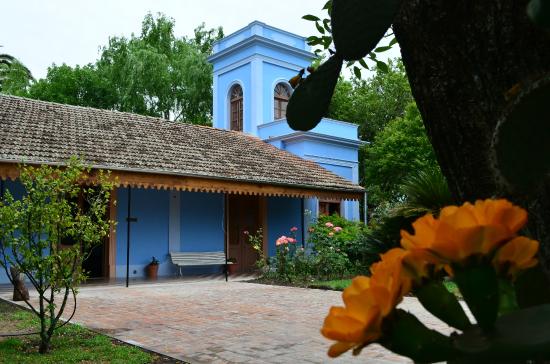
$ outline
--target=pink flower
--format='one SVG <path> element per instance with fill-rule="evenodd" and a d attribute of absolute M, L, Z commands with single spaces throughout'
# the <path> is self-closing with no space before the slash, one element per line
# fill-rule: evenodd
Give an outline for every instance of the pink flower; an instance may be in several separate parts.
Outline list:
<path fill-rule="evenodd" d="M 289 242 L 287 237 L 283 235 L 284 236 L 282 236 L 276 240 L 276 246 L 278 246 L 288 244 L 288 242 Z"/>
<path fill-rule="evenodd" d="M 333 237 L 334 235 L 334 233 L 333 232 L 329 232 L 328 235 L 329 237 Z"/>
<path fill-rule="evenodd" d="M 290 230 L 291 232 L 295 232 L 299 229 L 298 228 L 294 226 L 294 228 L 293 226 Z"/>
<path fill-rule="evenodd" d="M 288 237 L 290 238 L 287 238 L 287 242 L 290 243 L 296 243 L 297 241 L 296 239 L 292 238 Z"/>
<path fill-rule="evenodd" d="M 342 227 L 337 226 L 332 229 L 336 232 L 338 232 L 342 231 Z"/>
<path fill-rule="evenodd" d="M 334 226 L 331 222 L 327 222 L 326 224 L 325 222 L 325 226 L 331 228 L 335 227 Z"/>

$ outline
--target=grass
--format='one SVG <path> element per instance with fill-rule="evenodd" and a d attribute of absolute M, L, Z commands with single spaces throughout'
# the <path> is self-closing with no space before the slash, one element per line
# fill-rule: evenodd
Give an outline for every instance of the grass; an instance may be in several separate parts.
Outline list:
<path fill-rule="evenodd" d="M 310 284 L 309 287 L 312 288 L 335 290 L 342 291 L 351 284 L 351 279 L 341 279 L 337 280 L 321 281 L 316 281 Z"/>
<path fill-rule="evenodd" d="M 78 325 L 69 324 L 58 330 L 54 335 L 52 339 L 50 352 L 46 354 L 38 354 L 39 335 L 8 337 L 0 337 L 0 363 L 117 363 L 157 363 L 166 362 L 164 358 L 130 345 L 125 344 L 104 335 L 98 334 Z M 38 331 L 39 324 L 36 316 L 27 311 L 8 304 L 0 300 L 0 334 Z"/>

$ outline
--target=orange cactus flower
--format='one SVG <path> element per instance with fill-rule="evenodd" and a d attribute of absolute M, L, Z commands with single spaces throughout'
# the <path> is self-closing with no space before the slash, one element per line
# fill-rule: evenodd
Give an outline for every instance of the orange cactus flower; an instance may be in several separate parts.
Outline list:
<path fill-rule="evenodd" d="M 472 255 L 493 253 L 497 248 L 516 236 L 517 231 L 527 222 L 527 214 L 525 210 L 512 204 L 508 201 L 503 199 L 497 200 L 478 200 L 474 205 L 466 203 L 459 207 L 455 206 L 449 206 L 442 209 L 438 220 L 429 214 L 417 220 L 412 224 L 416 234 L 412 235 L 405 231 L 401 230 L 401 245 L 408 250 L 424 250 L 432 255 L 432 260 L 443 263 L 460 262 Z"/>
<path fill-rule="evenodd" d="M 402 249 L 398 248 L 389 251 L 381 256 L 381 261 L 373 265 L 371 271 L 372 277 L 359 276 L 353 279 L 352 283 L 342 294 L 345 307 L 332 307 L 324 322 L 321 332 L 325 337 L 338 341 L 329 348 L 328 356 L 335 357 L 353 348 L 354 354 L 358 354 L 362 348 L 378 339 L 382 334 L 381 327 L 384 318 L 389 315 L 411 288 L 411 279 L 402 268 L 402 260 L 409 253 Z"/>
<path fill-rule="evenodd" d="M 496 270 L 503 273 L 508 276 L 515 278 L 518 272 L 535 266 L 537 263 L 536 255 L 539 247 L 539 242 L 521 236 L 513 239 L 501 247 L 496 254 L 493 260 L 493 264 Z"/>

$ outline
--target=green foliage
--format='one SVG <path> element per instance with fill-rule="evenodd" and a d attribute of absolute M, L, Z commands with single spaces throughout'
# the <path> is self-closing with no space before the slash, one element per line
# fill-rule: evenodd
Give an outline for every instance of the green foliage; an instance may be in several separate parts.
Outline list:
<path fill-rule="evenodd" d="M 436 216 L 443 207 L 454 204 L 455 202 L 451 194 L 446 180 L 438 167 L 417 171 L 410 174 L 399 187 L 400 192 L 404 199 L 403 201 L 397 204 L 392 212 L 393 216 L 402 216 L 406 218 L 417 218 L 429 213 Z"/>
<path fill-rule="evenodd" d="M 73 67 L 63 64 L 58 66 L 54 64 L 48 70 L 46 78 L 38 80 L 26 93 L 20 96 L 27 96 L 31 98 L 66 104 L 100 108 L 105 109 L 114 109 L 116 106 L 117 95 L 106 73 L 99 70 L 96 65 L 90 64 L 82 67 L 78 66 Z"/>
<path fill-rule="evenodd" d="M 437 164 L 433 150 L 425 131 L 420 114 L 414 103 L 407 106 L 404 116 L 395 119 L 388 123 L 384 129 L 377 134 L 372 144 L 365 146 L 365 179 L 370 202 L 375 205 L 388 201 L 392 202 L 399 201 L 402 197 L 399 187 L 405 178 L 416 171 L 435 168 Z"/>
<path fill-rule="evenodd" d="M 411 224 L 418 218 L 428 213 L 438 216 L 440 209 L 454 203 L 446 181 L 439 168 L 431 168 L 424 171 L 420 170 L 409 175 L 399 187 L 401 201 L 393 204 L 384 204 L 385 209 L 378 208 L 371 220 L 370 227 L 361 238 L 362 243 L 365 247 L 365 264 L 369 266 L 379 260 L 379 256 L 392 248 L 400 247 L 400 231 L 404 229 L 411 232 Z"/>
<path fill-rule="evenodd" d="M 363 234 L 364 226 L 360 223 L 349 221 L 337 215 L 331 216 L 321 216 L 309 229 L 309 238 L 303 247 L 296 238 L 297 228 L 292 228 L 288 236 L 284 235 L 279 238 L 276 243 L 276 256 L 269 259 L 271 269 L 264 272 L 263 277 L 285 282 L 299 283 L 331 279 L 339 279 L 361 273 L 366 269 L 363 264 L 364 256 L 364 247 L 358 243 L 359 237 Z"/>
<path fill-rule="evenodd" d="M 261 271 L 259 272 L 264 272 L 268 265 L 268 259 L 264 252 L 263 245 L 263 232 L 262 228 L 260 228 L 253 234 L 247 231 L 243 232 L 248 238 L 248 242 L 256 253 L 258 257 L 256 263 L 256 267 Z"/>
<path fill-rule="evenodd" d="M 6 92 L 38 99 L 76 105 L 130 112 L 198 124 L 210 124 L 212 115 L 212 67 L 207 60 L 212 51 L 213 42 L 223 37 L 223 29 L 208 29 L 202 24 L 195 29 L 193 38 L 176 37 L 174 33 L 175 23 L 173 19 L 160 14 L 156 16 L 149 14 L 143 19 L 141 35 L 133 35 L 129 38 L 116 36 L 110 38 L 108 44 L 102 47 L 99 60 L 85 66 L 52 65 L 48 70 L 47 77 L 31 85 L 29 89 L 12 87 Z"/>
<path fill-rule="evenodd" d="M 130 39 L 123 37 L 111 37 L 107 46 L 103 47 L 100 59 L 97 63 L 98 69 L 108 75 L 112 89 L 117 90 L 117 101 L 114 109 L 200 124 L 209 124 L 211 119 L 212 79 L 212 68 L 205 58 L 210 54 L 201 53 L 201 49 L 210 51 L 214 39 L 210 38 L 215 32 L 205 31 L 202 25 L 196 29 L 196 37 L 192 40 L 175 37 L 173 30 L 175 25 L 174 20 L 163 15 L 155 17 L 148 13 L 143 22 L 140 38 L 133 35 Z M 217 37 L 223 36 L 223 32 L 218 31 Z"/>
<path fill-rule="evenodd" d="M 51 338 L 65 309 L 71 293 L 76 306 L 76 289 L 86 276 L 81 267 L 83 261 L 94 246 L 100 243 L 108 234 L 112 222 L 107 219 L 106 212 L 109 202 L 112 183 L 108 182 L 108 176 L 101 172 L 97 174 L 97 186 L 87 187 L 82 185 L 90 171 L 83 166 L 78 159 L 72 158 L 64 169 L 47 166 L 22 168 L 19 179 L 26 192 L 21 199 L 15 200 L 8 190 L 0 203 L 0 266 L 5 269 L 9 279 L 14 283 L 8 268 L 15 267 L 27 277 L 38 293 L 39 305 L 34 305 L 29 301 L 25 302 L 40 321 L 41 353 L 47 352 Z M 78 204 L 79 198 L 84 200 L 85 204 Z"/>
<path fill-rule="evenodd" d="M 350 81 L 340 78 L 337 84 L 328 110 L 327 117 L 359 124 L 359 136 L 361 140 L 373 141 L 376 135 L 393 119 L 404 116 L 406 108 L 413 100 L 412 94 L 405 70 L 401 59 L 389 60 L 387 72 L 376 66 L 374 75 L 364 81 L 356 78 Z"/>
<path fill-rule="evenodd" d="M 8 54 L 0 54 L 0 92 L 21 96 L 25 94 L 34 79 L 29 69 L 14 57 Z"/>

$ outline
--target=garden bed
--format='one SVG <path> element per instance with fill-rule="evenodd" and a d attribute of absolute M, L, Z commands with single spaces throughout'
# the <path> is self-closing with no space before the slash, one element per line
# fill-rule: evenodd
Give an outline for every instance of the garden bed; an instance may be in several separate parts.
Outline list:
<path fill-rule="evenodd" d="M 126 363 L 185 363 L 178 360 L 142 349 L 137 347 L 95 332 L 74 324 L 68 324 L 57 331 L 52 340 L 50 353 L 44 354 L 38 354 L 39 339 L 38 335 L 26 335 L 11 337 L 0 337 L 0 363 Z M 13 304 L 0 300 L 0 334 L 34 332 L 38 331 L 39 324 L 35 316 L 30 312 Z"/>

